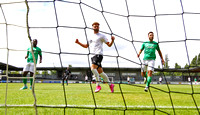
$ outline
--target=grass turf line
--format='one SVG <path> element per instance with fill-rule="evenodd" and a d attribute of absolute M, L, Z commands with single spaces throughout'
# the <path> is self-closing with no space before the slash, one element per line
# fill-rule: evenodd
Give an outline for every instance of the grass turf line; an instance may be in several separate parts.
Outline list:
<path fill-rule="evenodd" d="M 166 112 L 170 114 L 173 112 L 169 96 L 169 94 L 153 88 L 151 90 L 156 107 L 153 106 L 153 103 L 149 93 L 143 91 L 144 85 L 136 85 L 136 86 L 124 84 L 115 84 L 115 93 L 110 93 L 109 85 L 105 84 L 101 84 L 102 90 L 98 93 L 94 93 L 94 99 L 91 89 L 90 84 L 70 84 L 67 86 L 65 85 L 66 94 L 67 98 L 67 105 L 65 105 L 65 102 L 62 85 L 58 83 L 35 83 L 35 90 L 39 112 L 44 113 L 50 111 L 54 113 L 58 111 L 62 113 L 64 108 L 66 108 L 65 112 L 69 112 L 77 109 L 80 111 L 76 114 L 89 113 L 104 113 L 108 113 L 104 111 L 110 111 L 113 115 L 115 112 L 124 114 L 124 109 L 127 115 L 130 113 L 145 114 L 147 110 L 149 113 L 156 112 L 160 112 L 160 110 Z M 171 92 L 172 99 L 176 113 L 184 114 L 189 112 L 183 111 L 186 110 L 191 111 L 190 113 L 196 114 L 198 112 L 194 103 L 192 96 L 193 95 L 195 100 L 198 106 L 200 103 L 199 89 L 200 85 L 193 85 L 194 91 L 194 95 L 192 91 L 191 85 L 169 85 Z M 8 96 L 7 98 L 8 112 L 12 113 L 13 112 L 20 112 L 19 109 L 22 109 L 21 113 L 22 112 L 30 109 L 29 113 L 32 111 L 34 113 L 33 105 L 34 101 L 31 90 L 27 89 L 28 90 L 18 90 L 24 85 L 21 83 L 8 83 Z M 0 83 L 0 113 L 4 113 L 5 109 L 5 95 L 6 83 Z M 152 85 L 153 87 L 161 89 L 168 92 L 167 86 L 163 84 L 164 85 Z M 119 87 L 120 85 L 125 99 L 125 104 L 124 102 Z M 95 84 L 91 84 L 94 91 L 95 89 Z M 175 92 L 182 92 L 187 94 L 177 93 L 172 93 Z"/>

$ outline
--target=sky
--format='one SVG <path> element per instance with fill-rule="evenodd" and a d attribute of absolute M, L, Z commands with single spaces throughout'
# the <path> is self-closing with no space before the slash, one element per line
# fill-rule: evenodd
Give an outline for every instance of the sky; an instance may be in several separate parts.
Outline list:
<path fill-rule="evenodd" d="M 127 0 L 101 0 L 101 2 L 98 0 L 60 0 L 54 2 L 50 0 L 40 0 L 41 2 L 34 0 L 28 0 L 28 4 L 30 9 L 28 21 L 31 39 L 38 39 L 38 46 L 43 50 L 43 61 L 41 64 L 37 64 L 38 67 L 64 67 L 71 65 L 74 67 L 89 67 L 91 55 L 88 49 L 83 48 L 75 43 L 75 39 L 79 39 L 83 43 L 87 43 L 87 41 L 93 33 L 92 27 L 92 23 L 96 21 L 100 23 L 100 32 L 106 35 L 109 41 L 111 40 L 111 35 L 115 36 L 115 41 L 112 47 L 108 47 L 104 44 L 104 58 L 102 63 L 103 67 L 139 67 L 143 58 L 143 52 L 139 58 L 137 58 L 137 54 L 139 51 L 143 42 L 148 41 L 148 31 L 154 31 L 154 41 L 158 42 L 164 58 L 168 55 L 170 68 L 174 68 L 175 63 L 177 63 L 183 67 L 187 64 L 189 65 L 192 59 L 199 54 L 200 44 L 200 36 L 199 32 L 200 28 L 200 0 Z M 30 47 L 30 42 L 28 38 L 26 24 L 26 15 L 27 9 L 24 1 L 20 0 L 0 0 L 0 15 L 0 62 L 7 63 L 7 56 L 8 58 L 8 63 L 14 66 L 20 67 L 24 67 L 26 62 L 25 57 L 27 48 Z M 157 55 L 155 67 L 161 66 L 162 67 L 160 58 L 157 52 Z"/>

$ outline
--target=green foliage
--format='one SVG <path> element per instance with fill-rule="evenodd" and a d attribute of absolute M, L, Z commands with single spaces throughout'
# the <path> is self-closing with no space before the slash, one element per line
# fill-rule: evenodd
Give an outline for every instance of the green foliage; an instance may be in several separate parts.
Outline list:
<path fill-rule="evenodd" d="M 36 74 L 40 74 L 39 71 L 36 71 Z"/>
<path fill-rule="evenodd" d="M 173 72 L 174 76 L 182 76 L 182 73 L 180 72 L 174 72 L 174 74 Z M 175 69 L 181 69 L 181 66 L 179 65 L 177 64 L 179 63 L 175 63 Z"/>
<path fill-rule="evenodd" d="M 188 67 L 190 66 L 186 63 L 187 64 L 183 67 L 186 69 L 190 68 Z"/>
<path fill-rule="evenodd" d="M 164 68 L 168 69 L 169 67 L 168 62 L 169 60 L 168 55 L 165 55 L 165 63 Z"/>
<path fill-rule="evenodd" d="M 196 56 L 192 59 L 191 64 L 190 66 L 195 67 L 193 66 L 197 66 L 198 62 L 197 61 L 197 56 Z"/>
<path fill-rule="evenodd" d="M 50 70 L 50 75 L 56 75 L 57 73 L 57 71 L 55 70 Z"/>
<path fill-rule="evenodd" d="M 175 63 L 175 69 L 180 69 L 181 67 L 182 66 L 178 65 L 178 63 Z"/>
<path fill-rule="evenodd" d="M 187 63 L 186 64 L 184 67 L 186 69 L 193 68 L 197 66 L 200 66 L 200 54 L 199 52 L 198 57 L 196 56 L 193 58 L 189 66 Z M 186 73 L 174 72 L 175 73 L 169 72 L 165 72 L 163 73 L 167 76 L 180 76 L 184 75 L 185 76 L 200 76 L 200 73 L 192 73 L 188 74 L 190 73 Z M 165 64 L 164 68 L 167 69 L 169 68 L 168 63 L 169 59 L 167 55 L 165 55 Z M 177 63 L 175 63 L 175 69 L 181 69 L 181 66 Z M 160 72 L 155 72 L 154 75 L 162 75 L 162 73 Z M 160 68 L 160 66 L 157 67 Z"/>
<path fill-rule="evenodd" d="M 11 71 L 10 74 L 19 74 L 19 71 Z"/>
<path fill-rule="evenodd" d="M 72 66 L 73 65 L 69 64 L 68 67 L 71 68 Z"/>
<path fill-rule="evenodd" d="M 42 71 L 42 75 L 49 75 L 48 71 L 47 70 L 43 70 L 45 71 Z"/>
<path fill-rule="evenodd" d="M 200 66 L 200 54 L 199 52 L 198 57 L 196 56 L 192 59 L 191 64 L 190 66 L 194 67 L 195 66 Z"/>

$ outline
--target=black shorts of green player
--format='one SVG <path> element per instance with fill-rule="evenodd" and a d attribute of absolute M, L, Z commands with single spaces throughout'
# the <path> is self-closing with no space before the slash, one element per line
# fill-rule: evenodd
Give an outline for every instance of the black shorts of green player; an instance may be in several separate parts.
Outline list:
<path fill-rule="evenodd" d="M 97 65 L 98 66 L 97 70 L 100 66 L 102 69 L 101 61 L 102 63 L 103 57 L 102 55 L 96 55 L 91 58 L 92 64 Z"/>

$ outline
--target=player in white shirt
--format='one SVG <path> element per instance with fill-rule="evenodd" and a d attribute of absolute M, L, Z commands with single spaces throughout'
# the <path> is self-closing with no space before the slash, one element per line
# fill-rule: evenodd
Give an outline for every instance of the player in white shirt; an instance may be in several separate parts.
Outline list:
<path fill-rule="evenodd" d="M 104 35 L 100 33 L 99 32 L 99 24 L 98 22 L 94 22 L 92 25 L 94 31 L 94 35 L 89 40 L 87 44 L 82 44 L 77 38 L 75 42 L 76 43 L 85 48 L 87 48 L 89 47 L 91 51 L 91 54 L 95 54 L 94 55 L 91 59 L 92 62 L 91 69 L 92 72 L 96 78 L 97 83 L 96 84 L 96 88 L 95 92 L 99 92 L 101 89 L 101 87 L 99 83 L 100 79 L 99 81 L 99 74 L 103 79 L 104 81 L 108 83 L 111 90 L 111 93 L 115 92 L 114 91 L 114 84 L 111 83 L 108 77 L 103 71 L 101 63 L 103 58 L 103 43 L 107 44 L 107 46 L 111 47 L 114 42 L 115 39 L 114 36 L 111 36 L 111 42 L 108 41 L 105 35 Z"/>
<path fill-rule="evenodd" d="M 189 85 L 191 82 L 191 78 L 189 76 L 188 79 Z"/>
<path fill-rule="evenodd" d="M 159 77 L 159 83 L 162 84 L 162 77 Z"/>

